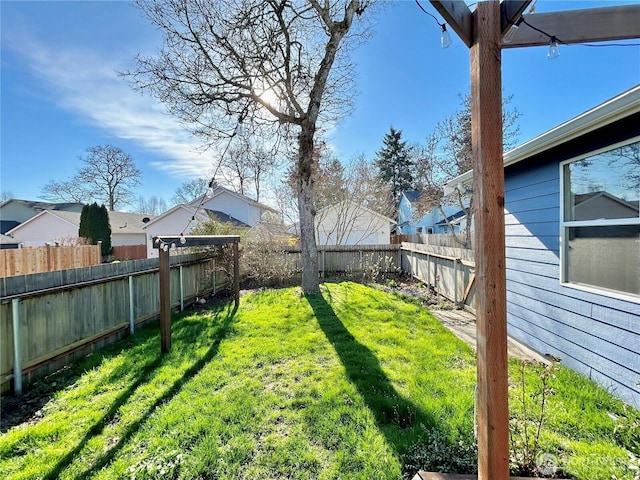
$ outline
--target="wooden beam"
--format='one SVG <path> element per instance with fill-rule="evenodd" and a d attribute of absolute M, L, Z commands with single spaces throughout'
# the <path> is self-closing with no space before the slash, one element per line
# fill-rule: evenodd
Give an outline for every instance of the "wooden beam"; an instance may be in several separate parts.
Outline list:
<path fill-rule="evenodd" d="M 510 0 L 501 2 L 501 34 L 504 35 L 511 26 L 511 24 L 517 21 L 521 16 L 532 0 Z"/>
<path fill-rule="evenodd" d="M 611 41 L 640 38 L 640 4 L 621 6 L 531 14 L 522 16 L 526 22 L 550 35 L 556 36 L 560 43 L 569 44 L 606 41 Z M 523 21 L 509 44 L 502 44 L 502 48 L 511 48 L 531 46 L 543 46 L 549 44 L 549 37 L 531 28 Z"/>
<path fill-rule="evenodd" d="M 466 5 L 464 1 L 456 0 L 443 1 L 431 0 L 431 3 L 434 7 L 442 16 L 444 20 L 468 47 L 471 47 L 473 43 L 473 30 L 472 13 Z"/>
<path fill-rule="evenodd" d="M 509 480 L 509 430 L 507 356 L 506 288 L 504 220 L 504 180 L 502 128 L 501 48 L 500 5 L 497 0 L 479 2 L 474 15 L 474 44 L 470 51 L 472 90 L 471 100 L 472 118 L 473 185 L 475 212 L 476 311 L 477 361 L 477 383 L 478 477 L 482 480 Z"/>
<path fill-rule="evenodd" d="M 240 236 L 236 235 L 212 235 L 194 236 L 186 235 L 184 236 L 157 236 L 153 237 L 153 247 L 162 250 L 162 246 L 165 244 L 170 245 L 174 244 L 176 248 L 198 246 L 219 245 L 233 243 L 238 243 L 240 240 Z M 186 243 L 181 243 L 183 238 Z"/>
<path fill-rule="evenodd" d="M 159 249 L 159 285 L 160 307 L 160 322 L 161 344 L 161 351 L 163 354 L 168 353 L 171 347 L 171 313 L 170 290 L 170 271 L 169 250 Z"/>

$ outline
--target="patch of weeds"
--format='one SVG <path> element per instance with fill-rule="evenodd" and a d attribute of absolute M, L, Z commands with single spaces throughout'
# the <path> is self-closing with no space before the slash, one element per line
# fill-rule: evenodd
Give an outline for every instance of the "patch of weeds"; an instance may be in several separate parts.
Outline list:
<path fill-rule="evenodd" d="M 555 392 L 552 383 L 555 378 L 554 369 L 556 365 L 556 360 L 548 364 L 523 360 L 520 365 L 518 382 L 510 386 L 518 392 L 513 398 L 516 404 L 516 409 L 512 410 L 509 421 L 510 425 L 509 433 L 510 437 L 510 462 L 512 472 L 519 475 L 550 476 L 555 475 L 558 469 L 557 456 L 542 450 L 540 441 L 549 399 Z M 535 381 L 533 385 L 527 386 L 527 367 L 535 373 Z"/>
<path fill-rule="evenodd" d="M 424 441 L 413 446 L 405 456 L 403 468 L 403 478 L 410 479 L 420 470 L 435 472 L 470 474 L 477 473 L 477 446 L 471 435 L 465 438 L 452 439 L 446 432 L 436 428 L 424 428 Z"/>

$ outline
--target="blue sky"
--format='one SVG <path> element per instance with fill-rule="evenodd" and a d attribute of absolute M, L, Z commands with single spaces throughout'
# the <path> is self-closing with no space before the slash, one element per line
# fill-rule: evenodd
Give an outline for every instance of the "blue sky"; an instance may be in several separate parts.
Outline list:
<path fill-rule="evenodd" d="M 111 143 L 130 153 L 143 174 L 139 194 L 145 197 L 156 195 L 168 201 L 182 181 L 209 173 L 214 159 L 213 152 L 201 152 L 198 143 L 151 98 L 132 90 L 116 72 L 133 66 L 135 53 L 151 54 L 160 44 L 161 37 L 129 2 L 121 1 L 0 1 L 1 28 L 1 129 L 0 188 L 19 198 L 37 199 L 48 180 L 65 180 L 74 174 L 87 147 Z M 376 17 L 372 38 L 353 53 L 358 72 L 355 111 L 333 129 L 330 141 L 338 158 L 346 162 L 361 153 L 373 159 L 391 125 L 403 131 L 403 137 L 411 142 L 423 142 L 427 134 L 458 106 L 459 94 L 469 92 L 469 52 L 452 31 L 453 45 L 445 51 L 439 45 L 440 30 L 433 19 L 420 11 L 413 0 L 395 1 Z M 519 142 L 525 141 L 640 83 L 640 47 L 591 47 L 562 45 L 560 58 L 547 60 L 545 47 L 503 50 L 503 89 L 514 96 L 512 104 L 521 113 Z M 609 6 L 636 2 L 591 1 L 537 1 L 536 12 Z M 427 0 L 421 1 L 427 10 L 437 15 Z"/>

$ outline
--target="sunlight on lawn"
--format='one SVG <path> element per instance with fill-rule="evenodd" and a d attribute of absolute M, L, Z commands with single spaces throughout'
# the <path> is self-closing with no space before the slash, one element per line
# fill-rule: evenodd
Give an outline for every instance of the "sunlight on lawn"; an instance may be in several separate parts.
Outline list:
<path fill-rule="evenodd" d="M 157 327 L 147 328 L 123 342 L 89 358 L 78 367 L 83 372 L 74 383 L 59 392 L 44 406 L 41 419 L 12 429 L 0 436 L 0 470 L 5 478 L 186 478 L 395 479 L 412 476 L 417 467 L 464 472 L 475 469 L 473 446 L 473 397 L 475 385 L 475 361 L 472 349 L 452 335 L 420 304 L 358 283 L 324 284 L 322 295 L 301 296 L 297 289 L 269 290 L 244 296 L 236 313 L 229 305 L 209 306 L 173 318 L 173 348 L 167 356 L 160 356 Z M 572 385 L 566 398 L 561 392 L 554 396 L 544 440 L 579 479 L 633 478 L 625 466 L 626 452 L 613 438 L 612 421 L 606 412 L 623 413 L 622 404 L 562 369 L 559 374 L 563 384 Z M 595 438 L 607 447 L 607 467 L 585 475 Z M 598 402 L 585 419 L 576 414 L 580 402 Z M 581 458 L 573 452 L 588 452 Z"/>

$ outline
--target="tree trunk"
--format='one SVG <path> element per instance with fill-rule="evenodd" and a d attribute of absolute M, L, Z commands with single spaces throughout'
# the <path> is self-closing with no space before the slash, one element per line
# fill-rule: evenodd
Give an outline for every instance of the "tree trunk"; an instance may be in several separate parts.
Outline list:
<path fill-rule="evenodd" d="M 320 291 L 319 284 L 318 252 L 315 233 L 315 218 L 316 212 L 313 194 L 313 140 L 315 125 L 305 121 L 302 126 L 299 141 L 298 164 L 298 207 L 299 211 L 302 267 L 302 289 L 304 293 L 316 293 Z"/>

